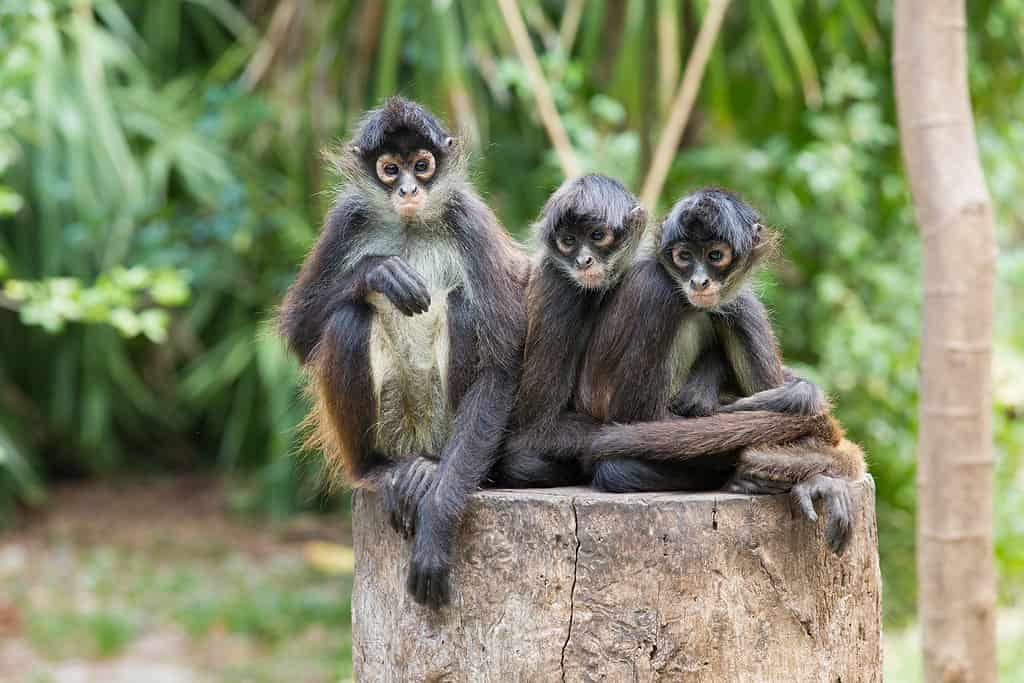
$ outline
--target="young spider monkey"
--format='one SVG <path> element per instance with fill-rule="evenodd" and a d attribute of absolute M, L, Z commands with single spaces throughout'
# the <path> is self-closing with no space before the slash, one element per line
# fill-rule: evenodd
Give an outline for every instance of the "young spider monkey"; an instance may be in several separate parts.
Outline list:
<path fill-rule="evenodd" d="M 494 464 L 516 388 L 525 317 L 521 296 L 527 267 L 524 256 L 466 180 L 464 159 L 457 141 L 420 105 L 395 96 L 366 115 L 357 134 L 340 157 L 338 167 L 344 181 L 317 241 L 285 298 L 280 315 L 280 330 L 308 373 L 316 402 L 308 421 L 335 477 L 381 490 L 395 528 L 414 537 L 407 587 L 417 601 L 436 607 L 447 602 L 453 538 L 469 494 L 478 488 Z"/>
<path fill-rule="evenodd" d="M 775 239 L 752 208 L 727 191 L 709 188 L 689 195 L 676 204 L 655 235 L 657 255 L 637 263 L 608 308 L 586 354 L 578 392 L 579 410 L 607 423 L 589 445 L 595 487 L 608 491 L 634 491 L 715 488 L 752 493 L 776 493 L 790 490 L 804 512 L 814 519 L 813 500 L 824 499 L 829 518 L 826 536 L 831 547 L 839 553 L 849 538 L 852 509 L 848 481 L 864 475 L 863 456 L 858 447 L 845 439 L 818 388 L 784 369 L 766 311 L 746 282 L 756 266 L 772 251 Z M 742 398 L 721 406 L 721 397 L 731 394 Z M 711 416 L 679 419 L 672 416 Z"/>
<path fill-rule="evenodd" d="M 585 175 L 568 180 L 548 199 L 534 228 L 540 245 L 527 290 L 527 331 L 523 359 L 522 375 L 504 454 L 495 475 L 496 484 L 504 486 L 551 486 L 584 483 L 580 454 L 599 424 L 589 417 L 570 412 L 580 361 L 595 323 L 610 294 L 630 266 L 646 223 L 646 212 L 620 182 L 602 175 Z"/>

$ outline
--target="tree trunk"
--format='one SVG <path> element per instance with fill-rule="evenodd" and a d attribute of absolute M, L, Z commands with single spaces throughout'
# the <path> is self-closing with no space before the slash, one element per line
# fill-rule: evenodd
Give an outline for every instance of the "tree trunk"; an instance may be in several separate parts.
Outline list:
<path fill-rule="evenodd" d="M 474 495 L 458 540 L 452 604 L 436 613 L 415 604 L 404 589 L 410 547 L 390 528 L 376 494 L 356 492 L 353 512 L 356 571 L 353 598 L 353 657 L 358 681 L 579 681 L 812 682 L 845 683 L 881 681 L 881 613 L 873 482 L 868 478 L 856 487 L 856 536 L 842 558 L 831 554 L 822 541 L 822 528 L 792 515 L 786 496 L 746 496 L 727 494 L 604 494 L 581 488 L 484 492 Z"/>
<path fill-rule="evenodd" d="M 894 72 L 903 157 L 912 191 L 923 248 L 924 297 L 921 360 L 918 489 L 918 569 L 925 680 L 986 682 L 997 680 L 995 645 L 995 580 L 992 533 L 991 346 L 995 260 L 996 255 L 992 209 L 979 161 L 967 82 L 965 10 L 963 0 L 897 0 L 894 29 Z"/>

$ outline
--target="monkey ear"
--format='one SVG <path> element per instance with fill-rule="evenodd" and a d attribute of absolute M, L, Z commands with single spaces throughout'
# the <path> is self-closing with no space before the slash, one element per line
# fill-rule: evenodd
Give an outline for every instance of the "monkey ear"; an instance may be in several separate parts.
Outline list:
<path fill-rule="evenodd" d="M 763 225 L 759 222 L 754 222 L 751 227 L 754 233 L 754 238 L 755 244 L 761 241 L 762 233 Z"/>
<path fill-rule="evenodd" d="M 455 138 L 449 136 L 444 139 L 444 145 L 447 149 L 451 149 L 454 146 L 455 142 Z"/>
<path fill-rule="evenodd" d="M 361 156 L 362 152 L 359 146 L 355 145 L 354 145 L 350 147 L 350 152 L 355 155 L 357 156 Z"/>
<path fill-rule="evenodd" d="M 641 229 L 645 226 L 648 216 L 646 209 L 642 205 L 638 204 L 631 209 L 627 215 L 626 220 L 629 223 L 636 229 Z"/>

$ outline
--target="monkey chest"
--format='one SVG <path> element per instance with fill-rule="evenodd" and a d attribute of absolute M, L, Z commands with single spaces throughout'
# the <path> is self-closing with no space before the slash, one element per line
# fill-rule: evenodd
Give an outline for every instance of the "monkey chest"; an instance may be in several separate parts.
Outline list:
<path fill-rule="evenodd" d="M 427 312 L 410 317 L 405 316 L 386 300 L 371 300 L 377 312 L 371 325 L 369 344 L 371 372 L 378 414 L 374 435 L 375 449 L 397 458 L 423 453 L 437 454 L 443 447 L 450 429 L 451 417 L 447 395 L 448 359 L 449 351 L 447 289 L 433 289 L 431 293 L 431 305 Z"/>
<path fill-rule="evenodd" d="M 686 382 L 700 354 L 714 342 L 714 332 L 710 317 L 702 313 L 690 317 L 681 324 L 674 339 L 670 352 L 671 381 L 670 386 L 671 396 L 677 395 Z"/>

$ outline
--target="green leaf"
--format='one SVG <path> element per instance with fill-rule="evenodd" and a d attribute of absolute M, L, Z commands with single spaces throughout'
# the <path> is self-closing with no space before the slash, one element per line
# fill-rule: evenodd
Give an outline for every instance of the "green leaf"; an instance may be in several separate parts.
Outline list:
<path fill-rule="evenodd" d="M 12 215 L 21 210 L 24 205 L 24 201 L 22 197 L 7 187 L 0 186 L 0 216 Z"/>

